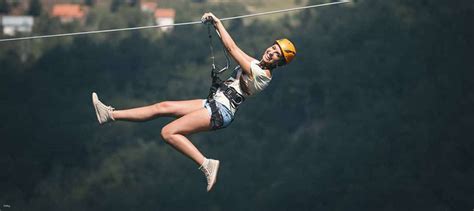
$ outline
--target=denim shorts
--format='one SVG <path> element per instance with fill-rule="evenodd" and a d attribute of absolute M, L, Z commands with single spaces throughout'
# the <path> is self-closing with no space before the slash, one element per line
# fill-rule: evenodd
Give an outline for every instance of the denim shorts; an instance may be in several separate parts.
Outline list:
<path fill-rule="evenodd" d="M 232 113 L 227 107 L 220 103 L 216 101 L 215 101 L 217 109 L 222 116 L 223 120 L 223 124 L 222 128 L 224 128 L 230 125 L 231 122 L 233 121 L 234 117 Z M 209 114 L 209 116 L 212 116 L 212 111 L 208 101 L 207 100 L 203 100 L 203 107 L 206 108 Z"/>

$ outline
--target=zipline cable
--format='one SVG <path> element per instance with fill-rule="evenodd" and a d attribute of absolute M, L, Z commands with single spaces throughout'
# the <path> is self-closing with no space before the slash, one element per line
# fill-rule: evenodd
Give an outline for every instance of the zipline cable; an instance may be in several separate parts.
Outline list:
<path fill-rule="evenodd" d="M 156 28 L 168 27 L 190 25 L 201 24 L 201 21 L 193 21 L 191 22 L 187 22 L 171 24 L 159 25 L 146 26 L 125 28 L 110 29 L 104 30 L 87 31 L 79 32 L 58 34 L 44 35 L 26 37 L 12 38 L 4 39 L 0 39 L 0 42 L 18 41 L 23 40 L 27 40 L 58 37 L 72 36 L 92 34 L 105 33 L 124 31 L 139 30 L 143 29 Z M 222 21 L 247 18 L 252 17 L 272 14 L 281 13 L 300 10 L 333 5 L 347 3 L 351 0 L 342 0 L 342 1 L 327 3 L 298 7 L 271 11 L 258 13 L 244 15 L 229 17 L 219 19 Z"/>

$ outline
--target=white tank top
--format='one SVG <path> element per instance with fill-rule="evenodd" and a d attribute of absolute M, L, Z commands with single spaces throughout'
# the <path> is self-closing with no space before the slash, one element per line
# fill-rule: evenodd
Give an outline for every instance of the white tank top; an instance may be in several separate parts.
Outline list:
<path fill-rule="evenodd" d="M 252 74 L 251 76 L 243 72 L 240 67 L 236 68 L 229 79 L 225 82 L 227 86 L 232 87 L 240 94 L 247 98 L 247 97 L 252 96 L 260 92 L 267 87 L 271 80 L 271 78 L 267 76 L 265 70 L 258 66 L 259 62 L 258 60 L 253 60 L 250 64 L 250 70 Z M 231 103 L 219 88 L 214 97 L 215 100 L 220 103 L 227 107 L 234 115 L 236 110 Z M 248 94 L 242 90 L 241 85 L 241 81 L 245 84 L 247 88 Z"/>

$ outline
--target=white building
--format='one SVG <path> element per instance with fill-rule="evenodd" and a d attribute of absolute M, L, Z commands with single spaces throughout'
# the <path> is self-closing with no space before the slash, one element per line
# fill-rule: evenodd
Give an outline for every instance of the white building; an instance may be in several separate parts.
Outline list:
<path fill-rule="evenodd" d="M 169 25 L 174 24 L 175 14 L 176 13 L 174 9 L 156 9 L 155 12 L 155 18 L 157 25 Z M 172 30 L 172 27 L 162 27 L 161 30 L 165 32 L 168 31 Z"/>
<path fill-rule="evenodd" d="M 1 17 L 1 25 L 3 29 L 3 34 L 13 36 L 18 32 L 23 33 L 31 33 L 34 23 L 34 18 L 31 16 L 5 16 Z"/>

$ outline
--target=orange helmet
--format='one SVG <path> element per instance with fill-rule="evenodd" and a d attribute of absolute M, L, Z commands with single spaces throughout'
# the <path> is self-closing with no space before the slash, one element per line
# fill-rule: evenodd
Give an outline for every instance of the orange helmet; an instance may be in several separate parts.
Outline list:
<path fill-rule="evenodd" d="M 280 48 L 283 54 L 284 60 L 284 64 L 287 64 L 291 62 L 295 56 L 296 52 L 295 46 L 294 46 L 292 42 L 287 39 L 279 39 L 274 42 L 280 47 Z"/>

